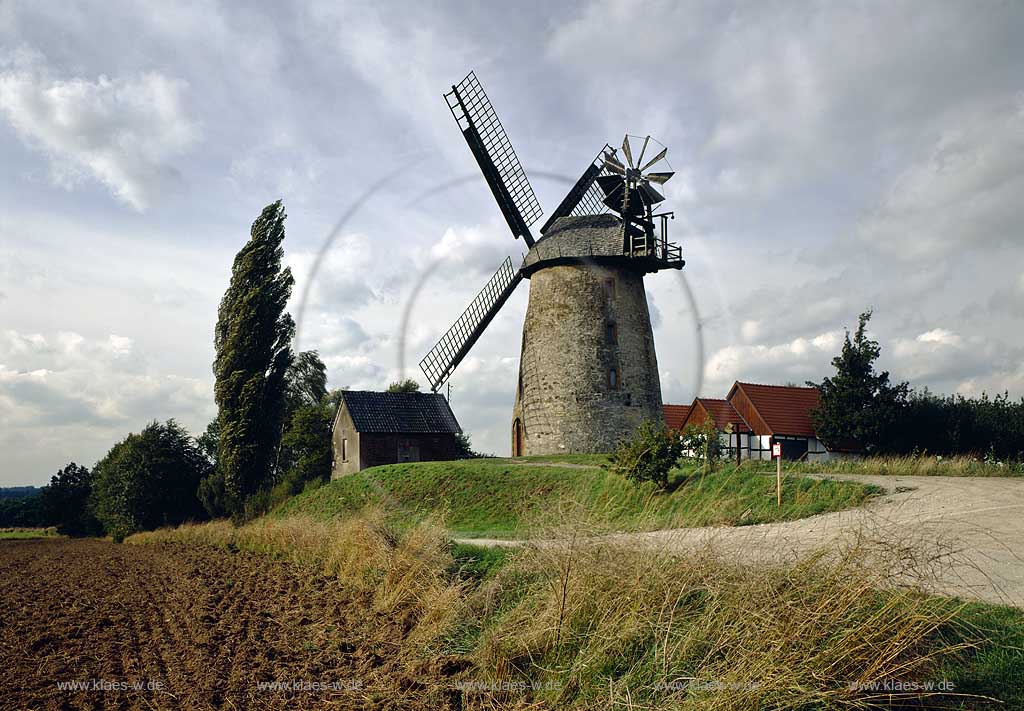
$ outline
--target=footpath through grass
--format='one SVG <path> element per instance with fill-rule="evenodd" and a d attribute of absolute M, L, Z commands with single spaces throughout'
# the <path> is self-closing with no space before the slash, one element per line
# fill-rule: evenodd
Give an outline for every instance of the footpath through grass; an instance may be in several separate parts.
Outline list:
<path fill-rule="evenodd" d="M 704 475 L 695 463 L 673 470 L 669 492 L 658 492 L 650 485 L 638 487 L 597 465 L 606 459 L 601 454 L 515 460 L 488 459 L 400 464 L 372 468 L 339 479 L 289 499 L 271 514 L 277 517 L 300 515 L 326 520 L 343 517 L 367 507 L 380 508 L 405 525 L 442 512 L 452 532 L 463 537 L 528 537 L 532 529 L 556 521 L 567 513 L 585 512 L 592 525 L 622 531 L 649 530 L 691 526 L 740 525 L 790 520 L 858 506 L 881 489 L 853 482 L 786 477 L 781 508 L 776 505 L 774 477 L 767 477 L 752 468 L 721 464 L 716 470 Z M 555 467 L 551 462 L 574 465 Z"/>

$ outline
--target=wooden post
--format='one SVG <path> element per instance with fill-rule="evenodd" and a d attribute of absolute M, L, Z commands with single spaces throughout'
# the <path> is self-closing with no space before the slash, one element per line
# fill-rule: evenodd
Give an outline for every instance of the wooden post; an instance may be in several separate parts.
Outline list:
<path fill-rule="evenodd" d="M 777 465 L 777 507 L 781 507 L 781 462 L 782 448 L 781 443 L 776 441 L 771 443 L 772 451 L 772 456 L 776 459 Z"/>
<path fill-rule="evenodd" d="M 781 456 L 776 458 L 777 462 L 777 507 L 781 507 Z"/>

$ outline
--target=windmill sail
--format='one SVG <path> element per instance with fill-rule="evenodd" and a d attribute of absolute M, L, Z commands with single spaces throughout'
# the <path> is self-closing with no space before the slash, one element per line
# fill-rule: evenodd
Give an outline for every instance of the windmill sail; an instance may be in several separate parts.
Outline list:
<path fill-rule="evenodd" d="M 470 72 L 462 82 L 444 96 L 514 236 L 523 238 L 530 248 L 535 243 L 528 227 L 541 216 L 543 211 L 508 138 L 488 98 L 474 72 Z"/>
<path fill-rule="evenodd" d="M 604 195 L 600 187 L 596 184 L 595 179 L 604 172 L 607 157 L 613 153 L 613 149 L 607 144 L 587 168 L 539 231 L 544 234 L 559 217 L 600 214 L 606 211 L 603 201 Z"/>
<path fill-rule="evenodd" d="M 445 382 L 472 347 L 522 279 L 522 272 L 513 268 L 511 258 L 507 258 L 455 323 L 420 362 L 420 367 L 435 392 Z"/>

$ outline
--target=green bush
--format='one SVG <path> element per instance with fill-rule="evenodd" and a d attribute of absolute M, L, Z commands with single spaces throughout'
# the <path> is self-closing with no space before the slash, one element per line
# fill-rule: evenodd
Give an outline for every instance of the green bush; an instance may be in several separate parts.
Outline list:
<path fill-rule="evenodd" d="M 682 453 L 682 445 L 678 435 L 661 422 L 647 421 L 640 425 L 631 437 L 620 442 L 612 456 L 611 469 L 637 485 L 648 481 L 653 482 L 662 489 L 667 488 L 669 472 L 674 468 Z"/>

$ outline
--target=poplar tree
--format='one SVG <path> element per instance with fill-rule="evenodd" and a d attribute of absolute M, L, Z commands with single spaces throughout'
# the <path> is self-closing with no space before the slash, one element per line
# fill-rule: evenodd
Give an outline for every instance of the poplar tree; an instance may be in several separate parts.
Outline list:
<path fill-rule="evenodd" d="M 290 269 L 282 266 L 285 212 L 280 200 L 265 208 L 252 226 L 249 240 L 235 257 L 230 284 L 220 303 L 215 331 L 215 397 L 219 410 L 220 429 L 217 444 L 217 465 L 224 481 L 227 508 L 236 519 L 242 515 L 246 498 L 271 484 L 272 468 L 280 441 L 287 389 L 286 377 L 293 358 L 291 343 L 295 328 L 292 318 L 285 310 L 294 282 Z"/>

